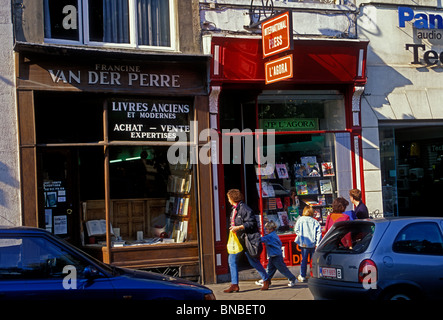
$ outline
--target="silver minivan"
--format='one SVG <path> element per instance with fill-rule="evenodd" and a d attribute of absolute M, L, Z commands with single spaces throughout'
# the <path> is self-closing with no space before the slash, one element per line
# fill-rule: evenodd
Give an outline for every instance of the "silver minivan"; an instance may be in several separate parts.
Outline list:
<path fill-rule="evenodd" d="M 443 299 L 443 218 L 405 217 L 396 217 L 367 220 L 359 220 L 340 222 L 336 223 L 327 233 L 312 257 L 312 269 L 313 277 L 309 278 L 308 285 L 310 290 L 315 299 L 361 299 L 406 300 L 425 298 L 430 299 Z"/>

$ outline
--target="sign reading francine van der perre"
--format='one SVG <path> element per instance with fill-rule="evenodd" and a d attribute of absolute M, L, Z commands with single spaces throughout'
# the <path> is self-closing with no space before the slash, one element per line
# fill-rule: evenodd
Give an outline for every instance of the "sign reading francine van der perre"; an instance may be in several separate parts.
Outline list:
<path fill-rule="evenodd" d="M 52 56 L 27 52 L 21 52 L 17 83 L 17 87 L 21 89 L 69 91 L 104 92 L 158 95 L 179 96 L 208 95 L 208 80 L 207 57 L 202 58 L 196 57 L 195 61 L 189 58 L 175 59 L 169 57 L 161 61 L 145 59 L 126 59 L 123 55 L 120 60 L 115 59 L 92 60 L 81 56 L 77 57 L 71 56 L 65 59 L 59 59 Z"/>
<path fill-rule="evenodd" d="M 176 141 L 179 132 L 184 132 L 189 140 L 191 114 L 193 107 L 189 99 L 112 99 L 108 101 L 108 132 L 109 140 L 128 141 Z"/>
<path fill-rule="evenodd" d="M 180 88 L 180 75 L 176 74 L 168 74 L 150 73 L 142 72 L 140 65 L 119 65 L 95 64 L 90 70 L 68 69 L 47 69 L 53 83 L 78 84 L 105 86 L 128 86 L 132 87 L 136 86 L 143 87 L 151 87 Z"/>

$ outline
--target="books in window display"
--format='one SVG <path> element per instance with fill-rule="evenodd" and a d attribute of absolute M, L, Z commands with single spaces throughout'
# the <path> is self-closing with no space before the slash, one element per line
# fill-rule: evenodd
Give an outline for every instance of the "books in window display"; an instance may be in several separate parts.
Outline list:
<path fill-rule="evenodd" d="M 85 223 L 88 236 L 101 236 L 106 235 L 106 220 L 102 219 L 98 220 L 90 220 Z M 113 229 L 111 224 L 110 229 L 110 231 L 112 235 L 114 234 Z"/>
<path fill-rule="evenodd" d="M 275 165 L 277 173 L 279 179 L 287 179 L 289 178 L 288 171 L 285 164 L 277 164 Z"/>
<path fill-rule="evenodd" d="M 189 205 L 189 197 L 177 197 L 171 196 L 166 202 L 166 213 L 172 215 L 182 216 L 186 216 L 188 215 Z"/>
<path fill-rule="evenodd" d="M 308 176 L 308 170 L 305 164 L 301 163 L 301 164 L 296 163 L 295 165 L 294 163 L 294 167 L 295 177 L 298 178 L 303 178 Z"/>
<path fill-rule="evenodd" d="M 318 186 L 316 181 L 308 181 L 306 182 L 308 194 L 317 194 L 319 193 Z"/>
<path fill-rule="evenodd" d="M 289 220 L 288 213 L 285 211 L 281 211 L 277 212 L 280 224 L 280 226 L 289 226 Z"/>
<path fill-rule="evenodd" d="M 259 167 L 257 164 L 255 167 L 257 179 L 259 179 L 259 177 L 260 175 L 262 179 L 274 179 L 276 178 L 275 173 L 275 168 L 274 164 L 272 164 L 268 163 L 268 164 Z"/>
<path fill-rule="evenodd" d="M 172 241 L 178 243 L 184 242 L 187 238 L 188 226 L 188 221 L 186 220 L 183 221 L 168 219 L 167 224 L 167 228 L 169 236 L 170 241 L 165 241 L 166 239 L 163 241 L 166 242 Z"/>
<path fill-rule="evenodd" d="M 306 164 L 307 176 L 312 177 L 319 177 L 321 176 L 319 164 L 316 162 L 310 162 Z"/>
<path fill-rule="evenodd" d="M 168 178 L 167 192 L 174 193 L 189 193 L 191 188 L 192 175 L 190 173 L 189 175 L 183 176 L 170 175 Z"/>
<path fill-rule="evenodd" d="M 325 207 L 321 209 L 321 215 L 323 222 L 326 222 L 327 217 L 332 211 L 332 207 Z"/>
<path fill-rule="evenodd" d="M 308 189 L 306 181 L 296 181 L 295 184 L 297 195 L 307 195 L 308 193 Z"/>
<path fill-rule="evenodd" d="M 335 175 L 333 163 L 331 162 L 322 162 L 321 164 L 322 172 L 323 176 L 333 176 Z"/>
<path fill-rule="evenodd" d="M 267 222 L 271 222 L 272 220 L 276 225 L 278 230 L 278 228 L 279 228 L 281 224 L 280 225 L 280 220 L 277 214 L 264 214 L 263 217 L 263 222 L 265 226 Z M 264 228 L 265 233 L 267 232 L 265 227 L 265 230 Z"/>
<path fill-rule="evenodd" d="M 271 183 L 265 182 L 262 181 L 261 185 L 262 187 L 261 192 L 262 190 L 262 197 L 275 197 L 275 192 Z M 258 181 L 256 184 L 258 195 L 260 198 L 260 185 Z"/>
<path fill-rule="evenodd" d="M 296 189 L 296 191 L 298 195 L 308 195 L 317 194 L 319 193 L 318 186 L 316 181 L 298 181 L 295 183 Z"/>
<path fill-rule="evenodd" d="M 320 180 L 319 182 L 320 186 L 320 190 L 321 194 L 331 194 L 333 193 L 332 184 L 330 180 Z"/>

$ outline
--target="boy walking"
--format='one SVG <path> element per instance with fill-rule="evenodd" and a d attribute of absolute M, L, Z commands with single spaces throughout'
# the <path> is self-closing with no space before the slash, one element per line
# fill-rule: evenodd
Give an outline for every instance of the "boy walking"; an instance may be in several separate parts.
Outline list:
<path fill-rule="evenodd" d="M 296 278 L 287 267 L 283 259 L 282 250 L 282 244 L 276 232 L 277 226 L 273 221 L 265 223 L 265 227 L 268 233 L 268 234 L 262 237 L 261 240 L 266 246 L 267 253 L 269 257 L 267 269 L 268 276 L 270 280 L 277 270 L 283 275 L 288 278 L 289 282 L 288 286 L 293 287 L 297 281 Z M 261 285 L 260 281 L 257 281 L 256 284 Z"/>

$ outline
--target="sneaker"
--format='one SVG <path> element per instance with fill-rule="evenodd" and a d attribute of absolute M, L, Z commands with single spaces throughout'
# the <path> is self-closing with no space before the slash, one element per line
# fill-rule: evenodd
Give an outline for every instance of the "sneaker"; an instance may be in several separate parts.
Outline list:
<path fill-rule="evenodd" d="M 294 281 L 289 281 L 288 286 L 290 287 L 294 287 L 296 285 L 297 281 L 297 279 L 292 280 Z"/>
<path fill-rule="evenodd" d="M 305 282 L 306 280 L 306 278 L 301 276 L 300 274 L 297 278 L 298 281 L 301 282 Z"/>
<path fill-rule="evenodd" d="M 261 279 L 262 280 L 255 281 L 255 284 L 259 286 L 263 286 L 263 280 Z"/>

